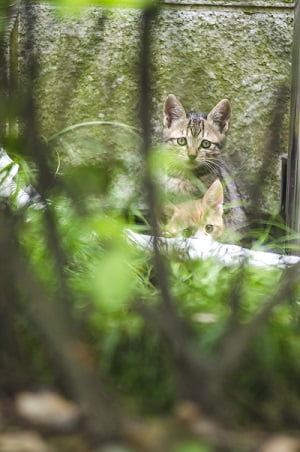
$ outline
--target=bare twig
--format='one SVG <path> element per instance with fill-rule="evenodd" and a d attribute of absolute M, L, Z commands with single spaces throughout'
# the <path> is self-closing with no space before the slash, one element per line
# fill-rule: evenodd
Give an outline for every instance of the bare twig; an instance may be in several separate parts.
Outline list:
<path fill-rule="evenodd" d="M 119 420 L 115 404 L 109 392 L 105 387 L 94 363 L 88 346 L 82 338 L 76 334 L 70 319 L 61 303 L 60 299 L 49 295 L 38 281 L 29 265 L 28 260 L 18 245 L 18 232 L 17 227 L 11 216 L 9 211 L 1 213 L 0 221 L 6 242 L 1 241 L 0 255 L 3 254 L 8 245 L 10 250 L 7 254 L 6 268 L 10 272 L 6 274 L 18 301 L 18 306 L 32 319 L 35 326 L 44 338 L 56 360 L 57 367 L 64 376 L 69 390 L 80 405 L 85 416 L 87 430 L 92 438 L 102 440 L 118 436 L 119 430 Z"/>
<path fill-rule="evenodd" d="M 27 78 L 26 91 L 22 93 L 19 112 L 22 124 L 23 151 L 27 152 L 35 161 L 38 169 L 38 189 L 43 205 L 43 210 L 45 229 L 49 249 L 53 259 L 57 288 L 55 295 L 50 295 L 38 280 L 34 272 L 30 267 L 28 258 L 18 246 L 18 231 L 12 219 L 11 211 L 3 212 L 1 222 L 3 229 L 7 222 L 5 233 L 8 238 L 3 245 L 1 255 L 7 255 L 7 264 L 3 271 L 3 277 L 10 281 L 16 293 L 16 300 L 24 313 L 30 316 L 49 349 L 54 353 L 58 370 L 63 374 L 72 394 L 80 404 L 85 414 L 88 432 L 94 437 L 101 440 L 117 436 L 119 428 L 119 420 L 112 398 L 104 386 L 93 362 L 89 349 L 74 322 L 72 307 L 73 296 L 68 284 L 66 269 L 69 259 L 62 246 L 53 210 L 47 199 L 48 188 L 53 184 L 53 175 L 48 162 L 51 149 L 40 137 L 39 123 L 37 117 L 37 107 L 35 101 L 35 82 L 39 74 L 38 57 L 34 51 L 34 33 L 36 20 L 34 8 L 30 2 L 25 9 L 27 64 Z M 7 245 L 9 251 L 5 254 L 4 250 Z"/>
<path fill-rule="evenodd" d="M 150 69 L 151 65 L 150 53 L 151 47 L 151 25 L 156 13 L 156 9 L 151 8 L 142 12 L 141 29 L 140 73 L 140 115 L 143 138 L 141 152 L 144 157 L 145 163 L 145 191 L 149 209 L 149 218 L 154 238 L 154 251 L 155 271 L 157 278 L 158 284 L 162 294 L 162 298 L 166 309 L 173 312 L 174 310 L 168 285 L 168 277 L 165 265 L 158 246 L 160 231 L 158 221 L 158 202 L 155 185 L 151 175 L 149 163 L 151 147 L 150 117 L 151 99 L 150 91 L 151 83 Z"/>

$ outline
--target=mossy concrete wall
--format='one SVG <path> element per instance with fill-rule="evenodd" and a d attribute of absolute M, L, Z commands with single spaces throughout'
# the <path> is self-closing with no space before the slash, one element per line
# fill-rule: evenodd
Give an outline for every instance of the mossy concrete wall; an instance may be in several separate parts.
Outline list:
<path fill-rule="evenodd" d="M 163 3 L 153 25 L 152 65 L 153 75 L 152 95 L 153 105 L 153 137 L 158 141 L 160 137 L 162 106 L 166 94 L 173 93 L 179 97 L 188 110 L 208 112 L 224 96 L 230 99 L 233 112 L 232 123 L 225 150 L 235 178 L 245 200 L 255 200 L 254 206 L 261 212 L 277 213 L 279 207 L 280 193 L 280 156 L 287 152 L 288 142 L 291 58 L 293 30 L 293 4 L 289 1 L 242 2 L 238 0 L 224 1 L 203 1 L 176 0 Z M 134 125 L 138 125 L 138 81 L 140 12 L 136 10 L 117 10 L 109 11 L 94 7 L 87 8 L 79 15 L 61 15 L 51 6 L 44 4 L 35 7 L 35 20 L 34 45 L 40 60 L 40 72 L 35 86 L 43 135 L 48 136 L 69 125 L 84 121 L 93 121 L 98 119 L 119 121 Z M 24 25 L 24 10 L 20 9 L 18 31 L 18 72 L 22 78 L 27 57 L 24 45 L 26 38 L 26 29 Z M 112 138 L 111 129 L 107 132 L 108 140 Z M 89 131 L 90 136 L 96 133 L 94 129 Z"/>

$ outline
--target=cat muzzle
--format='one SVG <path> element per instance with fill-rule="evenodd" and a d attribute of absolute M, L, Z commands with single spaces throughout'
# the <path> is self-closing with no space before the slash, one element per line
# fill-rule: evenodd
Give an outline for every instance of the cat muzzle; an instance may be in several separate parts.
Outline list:
<path fill-rule="evenodd" d="M 194 161 L 197 157 L 197 153 L 192 153 L 194 154 L 188 154 L 188 156 L 189 160 Z"/>

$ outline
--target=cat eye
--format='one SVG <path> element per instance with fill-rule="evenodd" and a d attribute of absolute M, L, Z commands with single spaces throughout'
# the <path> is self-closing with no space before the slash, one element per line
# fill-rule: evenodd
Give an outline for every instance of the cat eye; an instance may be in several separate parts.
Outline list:
<path fill-rule="evenodd" d="M 213 232 L 214 228 L 214 226 L 210 224 L 208 224 L 205 226 L 205 230 L 208 234 L 209 233 Z"/>
<path fill-rule="evenodd" d="M 185 146 L 187 143 L 187 141 L 185 137 L 181 137 L 177 139 L 177 141 L 178 145 L 183 146 Z"/>
<path fill-rule="evenodd" d="M 208 149 L 211 145 L 212 143 L 208 140 L 203 140 L 201 143 L 201 147 L 205 149 Z"/>

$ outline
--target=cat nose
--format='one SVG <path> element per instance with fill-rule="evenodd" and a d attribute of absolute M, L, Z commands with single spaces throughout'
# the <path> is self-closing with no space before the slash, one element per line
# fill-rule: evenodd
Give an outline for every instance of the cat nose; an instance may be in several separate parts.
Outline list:
<path fill-rule="evenodd" d="M 191 161 L 194 161 L 196 159 L 197 155 L 195 154 L 189 154 L 188 157 Z"/>
<path fill-rule="evenodd" d="M 197 148 L 193 146 L 191 146 L 188 150 L 188 158 L 192 161 L 193 161 L 197 158 L 198 152 Z"/>

